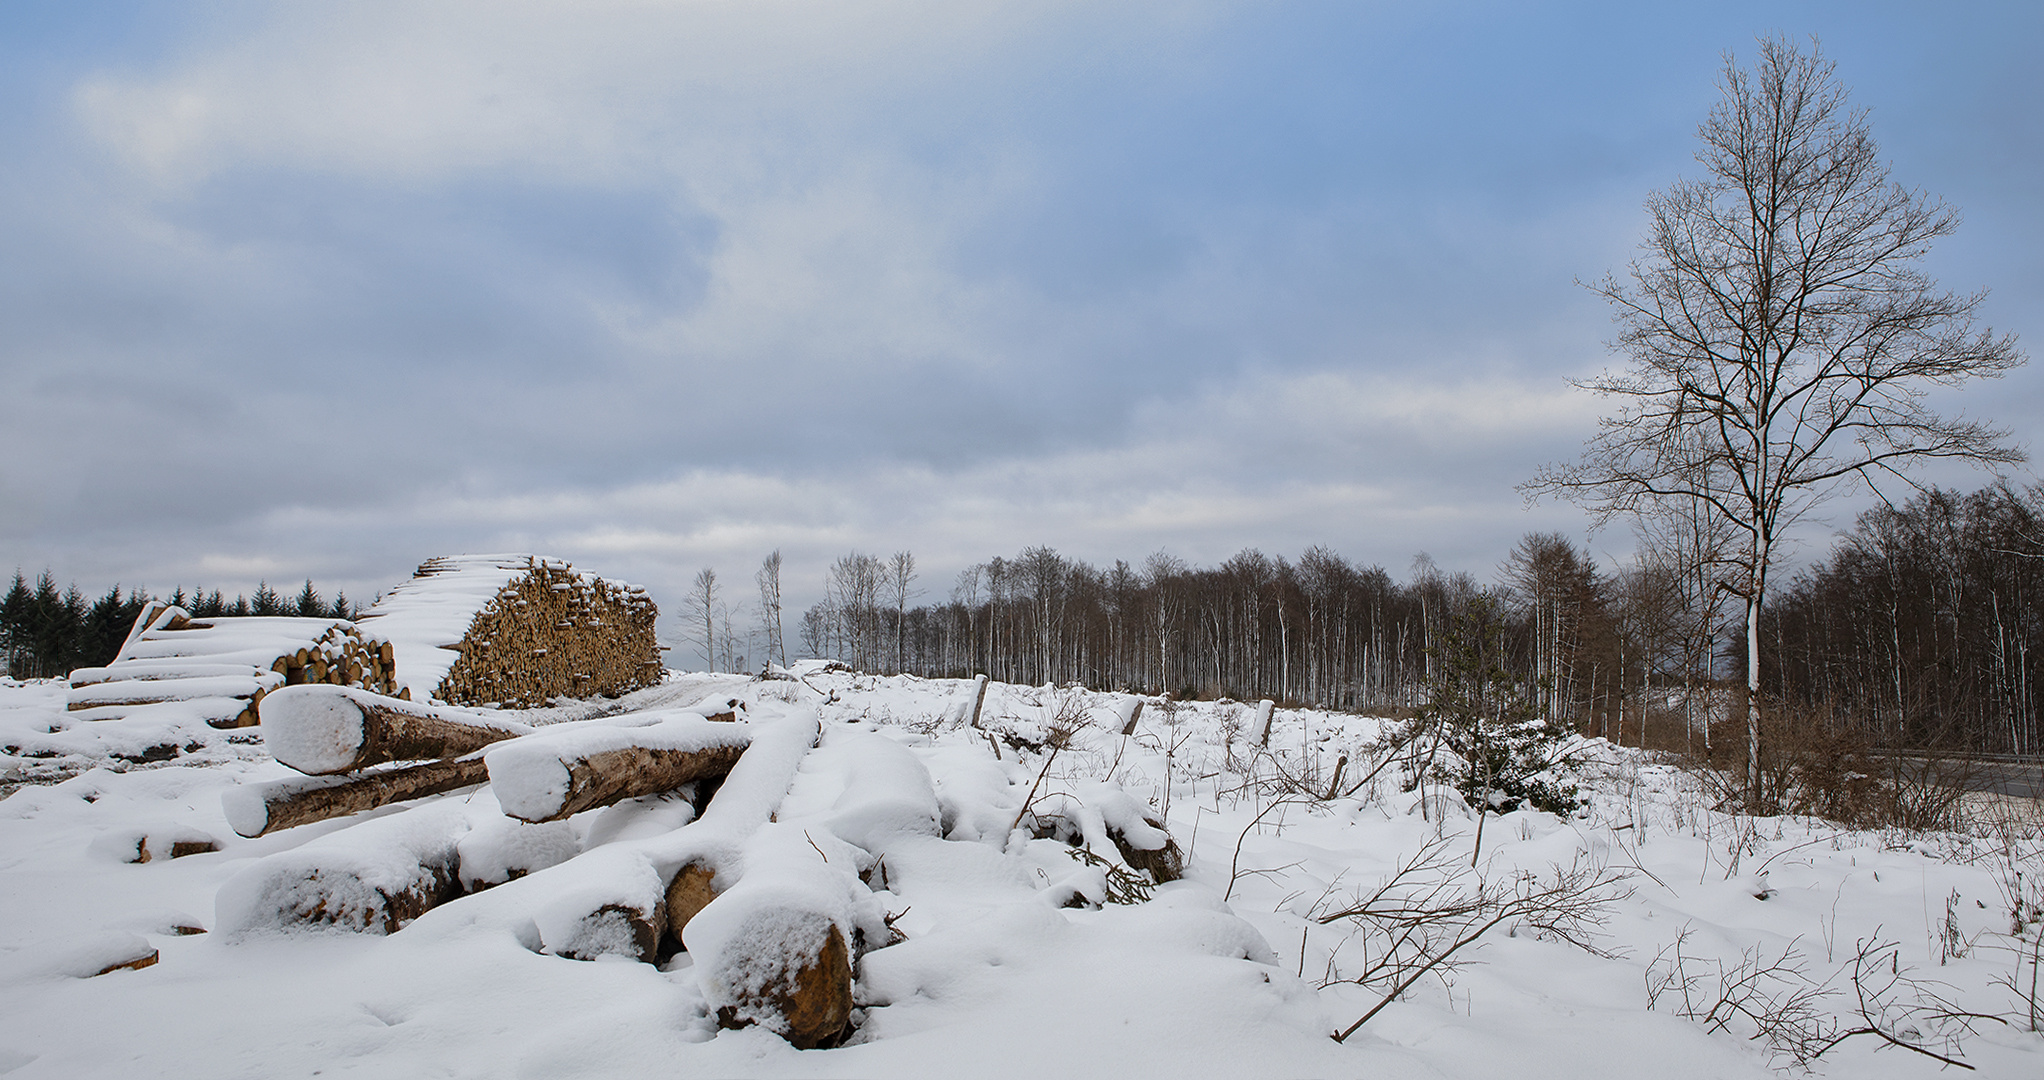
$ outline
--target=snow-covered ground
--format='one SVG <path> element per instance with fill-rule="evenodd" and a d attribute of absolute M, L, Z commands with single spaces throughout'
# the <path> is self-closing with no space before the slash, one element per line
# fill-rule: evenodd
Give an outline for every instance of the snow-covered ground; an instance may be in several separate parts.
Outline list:
<path fill-rule="evenodd" d="M 518 713 L 533 724 L 740 697 L 754 727 L 820 720 L 823 732 L 780 808 L 783 823 L 825 813 L 886 859 L 869 902 L 906 938 L 859 961 L 857 1033 L 838 1049 L 798 1051 L 763 1029 L 719 1030 L 688 953 L 659 966 L 619 959 L 569 960 L 542 951 L 548 909 L 631 852 L 687 827 L 687 804 L 649 798 L 575 816 L 551 867 L 439 906 L 391 936 L 332 931 L 228 935 L 223 888 L 266 856 L 414 827 L 490 829 L 501 818 L 488 786 L 246 840 L 226 826 L 221 795 L 241 786 L 293 776 L 255 741 L 220 738 L 168 764 L 112 757 L 121 740 L 68 733 L 60 682 L 0 683 L 0 743 L 57 755 L 0 760 L 19 787 L 0 804 L 0 1073 L 13 1077 L 1103 1076 L 1742 1077 L 1796 1069 L 1732 1004 L 1810 1035 L 1873 1026 L 1997 1077 L 2044 1077 L 2044 1038 L 2030 1031 L 2028 960 L 2038 925 L 2013 937 L 2011 905 L 2044 901 L 2044 862 L 2034 807 L 2006 805 L 1965 834 L 1870 834 L 1810 820 L 1739 818 L 1711 811 L 1683 772 L 1596 742 L 1582 746 L 1590 806 L 1575 819 L 1522 811 L 1478 823 L 1451 791 L 1404 791 L 1397 763 L 1352 795 L 1323 800 L 1335 761 L 1349 756 L 1344 787 L 1365 773 L 1385 722 L 1341 714 L 1279 709 L 1264 753 L 1247 746 L 1254 706 L 1228 702 L 1149 706 L 1124 739 L 1129 696 L 993 684 L 982 717 L 1004 740 L 964 726 L 973 683 L 811 670 L 800 683 L 689 674 L 623 699 Z M 1426 891 L 1435 910 L 1482 887 L 1507 904 L 1572 872 L 1589 922 L 1540 930 L 1541 913 L 1506 919 L 1336 1043 L 1400 978 L 1395 963 L 1360 983 L 1402 928 L 1389 909 Z M 1116 787 L 1162 816 L 1188 860 L 1186 880 L 1156 887 L 1145 902 L 1099 904 L 1105 873 L 1058 842 L 1011 831 L 1023 809 L 1094 807 L 1114 818 Z M 933 783 L 943 834 L 846 817 L 839 794 L 878 736 L 907 749 Z M 1926 1077 L 1941 1063 L 1870 1034 L 1847 1037 L 1809 1065 L 1818 1075 Z M 1414 859 L 1433 859 L 1374 904 L 1377 917 L 1338 918 Z M 219 851 L 131 863 L 135 852 L 208 839 Z M 1776 971 L 1719 1004 L 1744 956 Z M 1032 749 L 1061 718 L 1085 722 L 1063 750 Z M 155 948 L 157 964 L 93 975 Z M 1980 1013 L 1966 1025 L 1931 1011 Z M 1721 1030 L 1697 1018 L 1718 1005 Z"/>

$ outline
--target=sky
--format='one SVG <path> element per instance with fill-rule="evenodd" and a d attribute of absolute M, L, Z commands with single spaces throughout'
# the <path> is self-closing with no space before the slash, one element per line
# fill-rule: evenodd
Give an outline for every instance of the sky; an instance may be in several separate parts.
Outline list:
<path fill-rule="evenodd" d="M 1561 530 L 1615 561 L 1632 541 L 1565 504 L 1526 505 L 1515 485 L 1577 453 L 1606 404 L 1568 385 L 1611 366 L 1609 310 L 1580 283 L 1624 268 L 1644 233 L 1643 199 L 1686 173 L 1727 52 L 1750 61 L 1759 35 L 1819 38 L 1901 182 L 1944 198 L 1965 217 L 1924 263 L 1946 288 L 1989 291 L 1983 323 L 2043 342 L 2044 6 L 2027 3 L 1769 3 L 797 2 L 9 2 L 0 18 L 0 562 L 86 588 L 318 584 L 364 601 L 439 553 L 533 550 L 645 586 L 672 613 L 698 568 L 713 567 L 740 602 L 762 557 L 780 548 L 791 617 L 819 597 L 826 564 L 848 551 L 915 553 L 925 600 L 942 600 L 963 566 L 1040 544 L 1099 565 L 1160 551 L 1208 565 L 1249 547 L 1292 557 L 1314 543 L 1403 576 L 1417 554 L 1485 580 L 1524 532 Z M 2044 451 L 2044 368 L 1937 399 Z M 1818 556 L 1864 495 L 1810 524 L 1800 558 Z M 1958 469 L 1924 478 L 1970 489 L 1988 478 Z"/>

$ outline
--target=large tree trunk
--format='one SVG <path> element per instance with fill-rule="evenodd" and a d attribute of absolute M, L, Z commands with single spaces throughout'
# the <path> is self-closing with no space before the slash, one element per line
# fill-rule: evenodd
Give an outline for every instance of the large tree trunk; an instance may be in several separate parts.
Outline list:
<path fill-rule="evenodd" d="M 1747 657 L 1747 734 L 1748 810 L 1757 812 L 1761 796 L 1760 651 L 1760 619 L 1761 599 L 1757 577 L 1747 598 L 1746 635 Z"/>
<path fill-rule="evenodd" d="M 721 778 L 728 773 L 750 743 L 750 726 L 689 717 L 695 722 L 672 721 L 642 728 L 595 727 L 552 735 L 543 734 L 499 745 L 486 754 L 493 788 L 505 814 L 532 823 L 564 819 L 574 814 L 627 799 L 669 791 L 692 781 Z"/>
<path fill-rule="evenodd" d="M 480 754 L 337 779 L 287 780 L 235 789 L 222 798 L 228 821 L 239 835 L 252 838 L 279 830 L 487 782 L 489 776 Z"/>
<path fill-rule="evenodd" d="M 382 762 L 432 760 L 462 755 L 533 730 L 524 724 L 448 709 L 444 709 L 340 687 L 304 685 L 281 688 L 264 697 L 259 707 L 265 744 L 277 761 L 312 776 L 350 772 Z"/>

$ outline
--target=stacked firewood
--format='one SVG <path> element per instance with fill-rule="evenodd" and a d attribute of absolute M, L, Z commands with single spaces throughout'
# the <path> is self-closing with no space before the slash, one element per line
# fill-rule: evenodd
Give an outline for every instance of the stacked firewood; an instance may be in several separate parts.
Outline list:
<path fill-rule="evenodd" d="M 657 608 L 643 588 L 581 572 L 562 560 L 515 554 L 511 556 L 461 556 L 432 559 L 363 617 L 370 626 L 399 642 L 399 697 L 511 708 L 542 706 L 556 697 L 614 696 L 658 683 L 664 671 L 655 634 Z"/>
<path fill-rule="evenodd" d="M 72 671 L 66 709 L 91 720 L 119 720 L 144 708 L 173 704 L 195 711 L 214 727 L 244 727 L 256 724 L 259 704 L 267 693 L 281 686 L 319 682 L 389 693 L 394 691 L 394 654 L 390 643 L 368 636 L 347 620 L 281 617 L 223 617 L 198 619 L 176 606 L 153 602 L 142 612 L 115 660 L 107 666 Z"/>

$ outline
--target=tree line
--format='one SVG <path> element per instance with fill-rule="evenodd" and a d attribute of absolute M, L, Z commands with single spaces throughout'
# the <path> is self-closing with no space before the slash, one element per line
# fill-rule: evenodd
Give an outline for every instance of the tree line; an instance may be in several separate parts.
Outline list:
<path fill-rule="evenodd" d="M 1195 567 L 1165 553 L 1099 567 L 1039 546 L 965 568 L 943 601 L 918 604 L 914 556 L 846 554 L 826 574 L 826 598 L 802 614 L 803 651 L 872 672 L 1084 685 L 1187 697 L 1256 699 L 1401 716 L 1426 705 L 1444 637 L 1479 607 L 1496 610 L 1505 669 L 1524 685 L 1546 717 L 1589 734 L 1671 748 L 1742 750 L 1746 694 L 1743 604 L 1674 532 L 1643 537 L 1640 553 L 1620 568 L 1603 570 L 1579 543 L 1555 532 L 1525 535 L 1487 584 L 1419 558 L 1405 580 L 1316 546 L 1291 559 L 1248 549 L 1213 567 Z M 1824 708 L 1876 744 L 2034 752 L 2044 730 L 2044 486 L 2018 491 L 2002 484 L 1968 495 L 1933 488 L 1906 505 L 1868 510 L 1831 553 L 1792 579 L 1761 622 L 1762 694 L 1784 708 Z"/>
<path fill-rule="evenodd" d="M 4 658 L 6 674 L 16 679 L 61 677 L 78 668 L 110 664 L 146 605 L 159 598 L 132 589 L 124 593 L 118 584 L 90 603 L 75 583 L 60 591 L 51 572 L 45 569 L 31 585 L 18 569 L 0 607 L 0 658 Z M 189 594 L 180 586 L 165 600 L 200 617 L 239 616 L 287 616 L 352 619 L 360 612 L 341 592 L 329 604 L 309 579 L 294 599 L 283 597 L 262 581 L 252 597 L 237 594 L 230 603 L 219 590 L 195 589 Z"/>
<path fill-rule="evenodd" d="M 1765 613 L 1762 672 L 1774 692 L 1792 701 L 1828 705 L 1884 745 L 1954 745 L 1988 751 L 2036 753 L 2044 743 L 2044 507 L 2044 484 L 2021 490 L 2000 484 L 1966 495 L 1934 487 L 1900 507 L 1884 506 L 1868 511 L 1825 559 L 1797 576 Z"/>
<path fill-rule="evenodd" d="M 1421 555 L 1407 581 L 1397 581 L 1380 566 L 1355 564 L 1325 547 L 1311 547 L 1294 559 L 1247 549 L 1215 567 L 1195 567 L 1165 553 L 1100 568 L 1040 546 L 974 565 L 960 572 L 946 601 L 915 606 L 914 559 L 903 552 L 890 560 L 854 553 L 837 560 L 827 576 L 826 598 L 802 615 L 804 650 L 869 671 L 955 677 L 981 672 L 1010 683 L 1067 683 L 1191 697 L 1269 698 L 1292 704 L 1397 714 L 1423 707 L 1445 633 L 1480 604 L 1504 610 L 1513 669 L 1539 690 L 1548 714 L 1613 738 L 1637 740 L 1655 689 L 1711 678 L 1712 649 L 1689 647 L 1667 589 L 1649 569 L 1603 574 L 1581 548 L 1560 534 L 1530 534 L 1513 550 L 1494 585 L 1438 568 Z"/>

